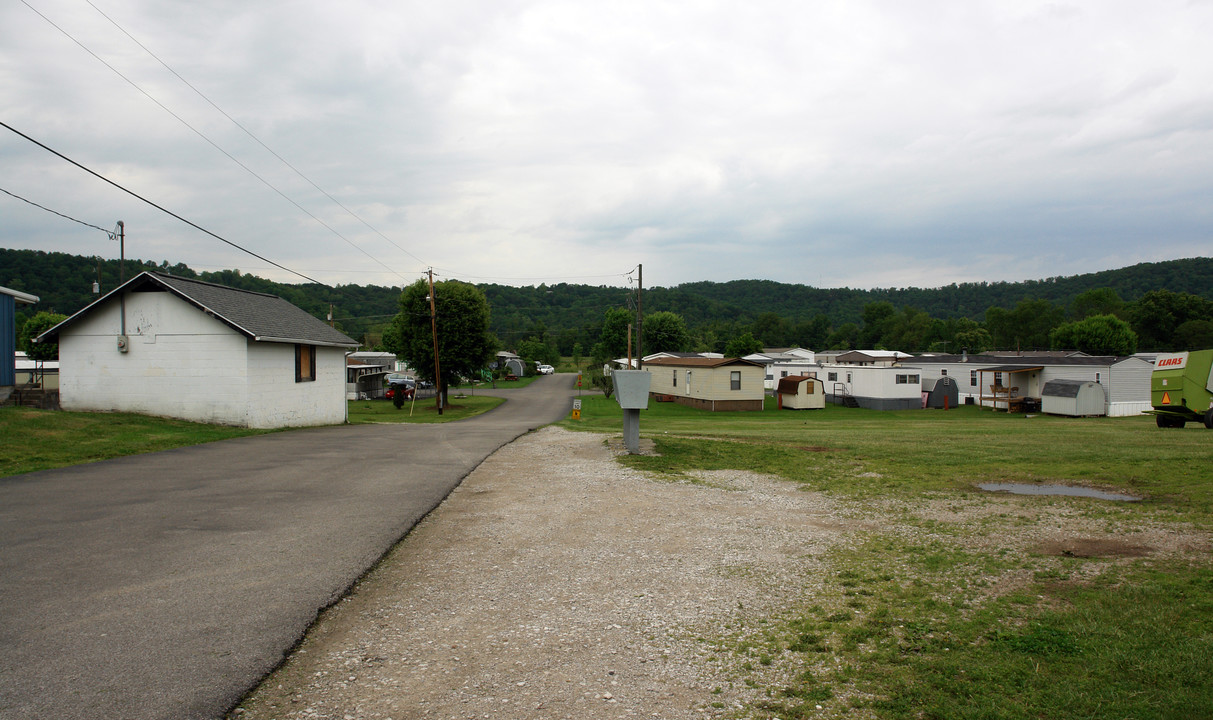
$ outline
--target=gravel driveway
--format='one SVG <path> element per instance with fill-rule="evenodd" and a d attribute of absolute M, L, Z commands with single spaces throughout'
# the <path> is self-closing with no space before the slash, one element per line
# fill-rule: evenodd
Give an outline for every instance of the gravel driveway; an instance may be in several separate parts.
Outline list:
<path fill-rule="evenodd" d="M 287 662 L 231 714 L 238 718 L 608 718 L 631 717 L 696 718 L 719 716 L 750 698 L 745 687 L 721 687 L 696 630 L 715 631 L 741 613 L 772 612 L 813 588 L 817 559 L 834 543 L 844 542 L 849 532 L 825 497 L 776 479 L 737 472 L 703 473 L 690 482 L 672 483 L 651 479 L 617 464 L 604 436 L 550 427 L 519 439 L 491 456 L 339 604 L 326 613 Z"/>
<path fill-rule="evenodd" d="M 1100 512 L 1083 513 L 1080 505 L 999 494 L 957 493 L 916 500 L 912 509 L 899 499 L 837 500 L 776 478 L 735 471 L 699 472 L 676 482 L 635 472 L 614 461 L 622 449 L 604 436 L 548 427 L 505 446 L 484 462 L 347 596 L 320 619 L 291 657 L 234 711 L 231 718 L 301 720 L 461 719 L 708 718 L 742 715 L 765 700 L 765 689 L 786 684 L 797 665 L 759 662 L 739 673 L 736 654 L 714 652 L 715 642 L 727 637 L 750 639 L 776 626 L 789 610 L 832 601 L 839 589 L 822 585 L 838 574 L 830 551 L 853 548 L 873 533 L 927 542 L 922 526 L 940 523 L 965 532 L 946 539 L 985 553 L 1008 551 L 1039 558 L 1032 567 L 1011 567 L 991 574 L 981 593 L 1005 594 L 1030 584 L 1035 569 L 1076 557 L 1105 558 L 1080 569 L 1087 574 L 1139 556 L 1204 556 L 1210 549 L 1209 535 L 1188 527 L 1150 522 L 1112 523 Z M 834 709 L 845 713 L 845 698 Z"/>

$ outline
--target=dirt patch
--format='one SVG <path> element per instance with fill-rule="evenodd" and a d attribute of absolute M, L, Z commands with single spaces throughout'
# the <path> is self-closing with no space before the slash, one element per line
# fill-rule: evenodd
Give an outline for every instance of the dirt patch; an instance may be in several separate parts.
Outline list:
<path fill-rule="evenodd" d="M 808 452 L 816 453 L 833 452 L 838 449 L 821 446 L 798 446 L 798 449 Z"/>

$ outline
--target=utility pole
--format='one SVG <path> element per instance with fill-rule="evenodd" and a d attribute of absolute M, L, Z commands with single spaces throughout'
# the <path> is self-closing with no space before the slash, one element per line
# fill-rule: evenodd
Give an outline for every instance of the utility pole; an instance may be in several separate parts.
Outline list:
<path fill-rule="evenodd" d="M 439 365 L 439 357 L 437 341 L 435 299 L 432 268 L 428 270 L 429 286 L 429 301 L 430 305 L 434 360 L 434 368 L 437 410 L 439 415 L 443 415 L 443 384 L 441 380 Z"/>
<path fill-rule="evenodd" d="M 643 265 L 639 263 L 638 270 L 637 316 L 638 314 L 637 327 L 637 365 L 636 369 L 642 369 L 643 361 L 643 348 L 642 344 L 643 332 L 643 307 L 642 303 L 643 287 Z"/>

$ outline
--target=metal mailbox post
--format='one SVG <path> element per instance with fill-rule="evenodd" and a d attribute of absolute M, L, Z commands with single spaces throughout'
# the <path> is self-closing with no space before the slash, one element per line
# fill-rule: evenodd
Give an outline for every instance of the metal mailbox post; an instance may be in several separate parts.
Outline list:
<path fill-rule="evenodd" d="M 612 373 L 615 397 L 623 411 L 623 433 L 625 446 L 630 454 L 639 454 L 639 410 L 647 409 L 651 379 L 651 373 L 643 370 L 617 370 Z"/>

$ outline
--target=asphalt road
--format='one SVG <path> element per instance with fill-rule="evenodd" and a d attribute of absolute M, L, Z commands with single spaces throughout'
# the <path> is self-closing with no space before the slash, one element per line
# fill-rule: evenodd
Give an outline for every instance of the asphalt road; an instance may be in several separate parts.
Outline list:
<path fill-rule="evenodd" d="M 542 377 L 526 388 L 494 392 L 510 399 L 496 410 L 466 421 L 436 425 L 366 425 L 317 428 L 250 437 L 0 479 L 0 718 L 75 720 L 119 717 L 131 720 L 219 718 L 283 658 L 323 608 L 331 604 L 493 451 L 524 433 L 568 415 L 574 393 L 572 375 Z"/>

